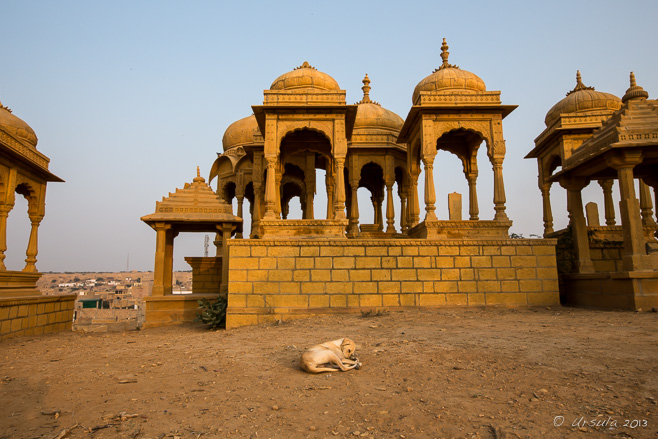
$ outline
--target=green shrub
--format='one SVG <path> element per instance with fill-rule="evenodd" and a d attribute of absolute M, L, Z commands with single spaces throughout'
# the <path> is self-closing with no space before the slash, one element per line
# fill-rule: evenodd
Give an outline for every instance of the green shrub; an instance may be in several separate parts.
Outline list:
<path fill-rule="evenodd" d="M 216 300 L 212 302 L 206 298 L 197 301 L 202 310 L 201 314 L 197 314 L 196 321 L 198 321 L 210 325 L 210 329 L 215 329 L 221 327 L 225 327 L 226 320 L 227 300 L 225 297 L 218 296 Z"/>

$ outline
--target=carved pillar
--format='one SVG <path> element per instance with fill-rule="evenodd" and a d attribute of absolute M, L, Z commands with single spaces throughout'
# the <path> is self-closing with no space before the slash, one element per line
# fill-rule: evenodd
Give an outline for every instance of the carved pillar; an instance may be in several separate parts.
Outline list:
<path fill-rule="evenodd" d="M 238 194 L 240 195 L 236 195 L 237 203 L 237 216 L 240 218 L 244 219 L 243 216 L 243 208 L 244 194 Z M 236 233 L 236 239 L 243 239 L 243 224 L 245 223 L 241 223 Z"/>
<path fill-rule="evenodd" d="M 494 197 L 495 213 L 494 220 L 501 221 L 510 221 L 505 211 L 506 207 L 505 206 L 506 200 L 502 170 L 503 157 L 494 157 L 492 160 L 494 175 Z"/>
<path fill-rule="evenodd" d="M 358 199 L 357 195 L 359 180 L 350 180 L 350 184 L 351 192 L 349 223 L 347 231 L 349 237 L 355 237 L 358 235 L 359 231 L 358 227 L 359 223 L 359 216 Z"/>
<path fill-rule="evenodd" d="M 0 271 L 6 270 L 6 265 L 5 267 L 4 261 L 6 257 L 5 253 L 7 249 L 7 240 L 6 242 L 7 234 L 7 220 L 9 212 L 13 209 L 13 205 L 5 204 L 1 204 L 0 207 Z"/>
<path fill-rule="evenodd" d="M 276 197 L 275 204 L 275 215 L 277 218 L 281 218 L 282 208 L 281 202 L 282 194 L 282 188 L 281 184 L 282 176 L 282 172 L 280 171 L 275 173 L 275 185 L 277 189 L 275 192 Z"/>
<path fill-rule="evenodd" d="M 383 214 L 382 210 L 383 204 L 383 197 L 382 195 L 378 195 L 374 197 L 375 217 L 375 222 L 378 226 L 378 231 L 381 232 L 383 231 Z"/>
<path fill-rule="evenodd" d="M 401 203 L 401 216 L 400 221 L 401 233 L 405 233 L 408 229 L 408 223 L 407 225 L 408 217 L 407 190 L 399 190 L 398 193 Z"/>
<path fill-rule="evenodd" d="M 420 216 L 418 192 L 418 181 L 419 173 L 411 173 L 410 176 L 411 183 L 409 203 L 409 217 L 408 215 L 409 228 L 411 228 L 418 224 L 420 220 Z"/>
<path fill-rule="evenodd" d="M 334 180 L 329 169 L 327 169 L 325 180 L 326 185 L 327 199 L 327 210 L 326 219 L 334 219 Z"/>
<path fill-rule="evenodd" d="M 306 156 L 306 163 L 304 175 L 306 187 L 306 208 L 305 212 L 304 219 L 314 219 L 314 196 L 316 188 L 315 167 L 315 154 L 310 154 Z"/>
<path fill-rule="evenodd" d="M 275 181 L 276 177 L 275 175 L 276 157 L 270 156 L 265 157 L 267 167 L 266 174 L 265 201 L 265 212 L 264 219 L 275 219 L 276 217 L 275 210 L 277 194 L 276 185 Z"/>
<path fill-rule="evenodd" d="M 586 219 L 583 210 L 581 191 L 588 184 L 587 180 L 574 179 L 560 180 L 560 185 L 567 190 L 568 207 L 571 218 L 571 223 L 574 247 L 576 255 L 576 273 L 593 273 L 595 270 L 590 256 L 589 241 L 587 230 Z"/>
<path fill-rule="evenodd" d="M 168 258 L 168 246 L 170 241 L 173 241 L 172 224 L 160 223 L 156 223 L 154 227 L 156 234 L 156 246 L 154 270 L 154 280 L 152 292 L 152 296 L 162 296 L 166 294 L 171 294 L 171 288 L 172 280 L 170 267 L 169 271 L 166 266 Z M 169 276 L 167 279 L 167 273 Z"/>
<path fill-rule="evenodd" d="M 435 212 L 435 203 L 436 199 L 433 175 L 433 166 L 434 156 L 428 156 L 422 159 L 424 165 L 425 177 L 425 202 L 426 206 L 425 208 L 426 212 L 425 221 L 432 220 L 437 220 Z"/>
<path fill-rule="evenodd" d="M 601 187 L 603 191 L 604 197 L 604 210 L 606 222 L 606 226 L 614 226 L 616 225 L 614 205 L 612 195 L 612 189 L 614 181 L 615 180 L 610 179 L 606 180 L 598 180 L 598 182 Z"/>
<path fill-rule="evenodd" d="M 254 238 L 259 235 L 258 231 L 258 227 L 260 222 L 261 216 L 261 191 L 262 189 L 260 183 L 254 182 L 253 186 L 254 190 L 254 202 L 252 208 L 252 218 L 251 225 L 250 238 Z"/>
<path fill-rule="evenodd" d="M 469 212 L 470 220 L 479 220 L 479 210 L 476 187 L 477 173 L 468 173 L 467 178 L 469 189 Z"/>
<path fill-rule="evenodd" d="M 639 181 L 640 205 L 642 222 L 643 226 L 655 226 L 656 223 L 653 217 L 653 207 L 651 197 L 651 192 L 649 187 L 642 178 Z"/>
<path fill-rule="evenodd" d="M 545 183 L 540 186 L 542 197 L 543 211 L 544 233 L 544 238 L 549 234 L 554 232 L 553 223 L 552 207 L 551 206 L 550 193 L 551 183 Z"/>
<path fill-rule="evenodd" d="M 230 238 L 234 226 L 230 223 L 224 223 L 216 225 L 218 241 L 221 242 L 221 251 L 218 245 L 217 255 L 222 257 L 221 271 L 220 294 L 227 298 L 228 290 L 229 257 L 228 241 Z"/>
<path fill-rule="evenodd" d="M 30 215 L 31 225 L 31 230 L 27 249 L 26 254 L 27 258 L 25 260 L 26 264 L 22 271 L 27 272 L 37 272 L 36 263 L 37 259 L 36 258 L 38 251 L 38 229 L 39 225 L 43 218 L 43 216 L 37 215 Z"/>
<path fill-rule="evenodd" d="M 334 161 L 335 161 L 335 170 L 336 174 L 335 180 L 336 184 L 335 203 L 335 210 L 334 219 L 346 219 L 345 210 L 345 196 L 344 169 L 345 157 L 336 157 Z"/>
<path fill-rule="evenodd" d="M 387 200 L 387 207 L 386 211 L 387 223 L 386 233 L 392 234 L 396 233 L 395 227 L 394 225 L 395 213 L 393 201 L 393 182 L 386 182 Z"/>
<path fill-rule="evenodd" d="M 646 255 L 640 210 L 640 205 L 636 197 L 634 181 L 633 169 L 642 159 L 640 154 L 625 153 L 609 158 L 608 164 L 617 170 L 620 194 L 621 199 L 619 203 L 620 213 L 624 243 L 622 258 L 623 270 L 630 271 L 647 269 L 644 256 Z"/>

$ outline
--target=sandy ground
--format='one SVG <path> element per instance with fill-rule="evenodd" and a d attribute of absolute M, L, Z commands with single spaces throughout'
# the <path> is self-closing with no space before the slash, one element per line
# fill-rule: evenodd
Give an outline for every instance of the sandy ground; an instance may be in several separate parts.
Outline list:
<path fill-rule="evenodd" d="M 303 438 L 307 437 L 424 438 L 556 438 L 571 437 L 658 438 L 658 313 L 607 312 L 565 308 L 542 309 L 449 309 L 395 312 L 380 317 L 334 316 L 226 331 L 209 331 L 198 326 L 160 328 L 137 332 L 102 334 L 67 333 L 10 340 L 0 344 L 0 438 Z M 313 375 L 301 371 L 297 363 L 302 350 L 316 343 L 347 336 L 355 340 L 362 370 Z"/>

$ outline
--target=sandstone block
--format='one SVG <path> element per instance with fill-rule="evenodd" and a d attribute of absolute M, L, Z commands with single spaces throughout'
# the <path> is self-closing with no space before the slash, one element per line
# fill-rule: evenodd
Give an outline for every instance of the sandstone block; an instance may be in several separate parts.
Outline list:
<path fill-rule="evenodd" d="M 365 294 L 359 296 L 359 305 L 362 307 L 377 307 L 382 306 L 382 296 L 377 294 Z"/>
<path fill-rule="evenodd" d="M 324 295 L 311 295 L 313 296 L 309 296 L 309 307 L 312 308 L 326 308 L 330 306 L 330 296 Z"/>
<path fill-rule="evenodd" d="M 422 306 L 437 306 L 446 304 L 446 295 L 444 294 L 428 293 L 430 294 L 419 294 L 419 304 L 422 308 Z"/>
<path fill-rule="evenodd" d="M 446 294 L 446 304 L 448 305 L 459 306 L 463 306 L 468 305 L 468 301 L 467 294 Z"/>

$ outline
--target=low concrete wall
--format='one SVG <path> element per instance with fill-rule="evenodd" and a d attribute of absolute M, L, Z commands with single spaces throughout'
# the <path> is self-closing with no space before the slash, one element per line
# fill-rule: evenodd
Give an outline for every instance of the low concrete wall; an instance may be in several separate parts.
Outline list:
<path fill-rule="evenodd" d="M 74 303 L 77 296 L 74 294 L 46 296 L 0 297 L 0 340 L 22 336 L 28 336 L 45 334 L 68 330 L 71 330 L 73 317 Z"/>
<path fill-rule="evenodd" d="M 302 241 L 230 240 L 229 245 L 229 291 L 227 317 L 227 328 L 324 313 L 357 312 L 361 309 L 385 307 L 389 308 L 459 306 L 492 306 L 558 305 L 559 298 L 555 251 L 556 239 L 514 240 L 435 240 L 325 240 Z"/>

